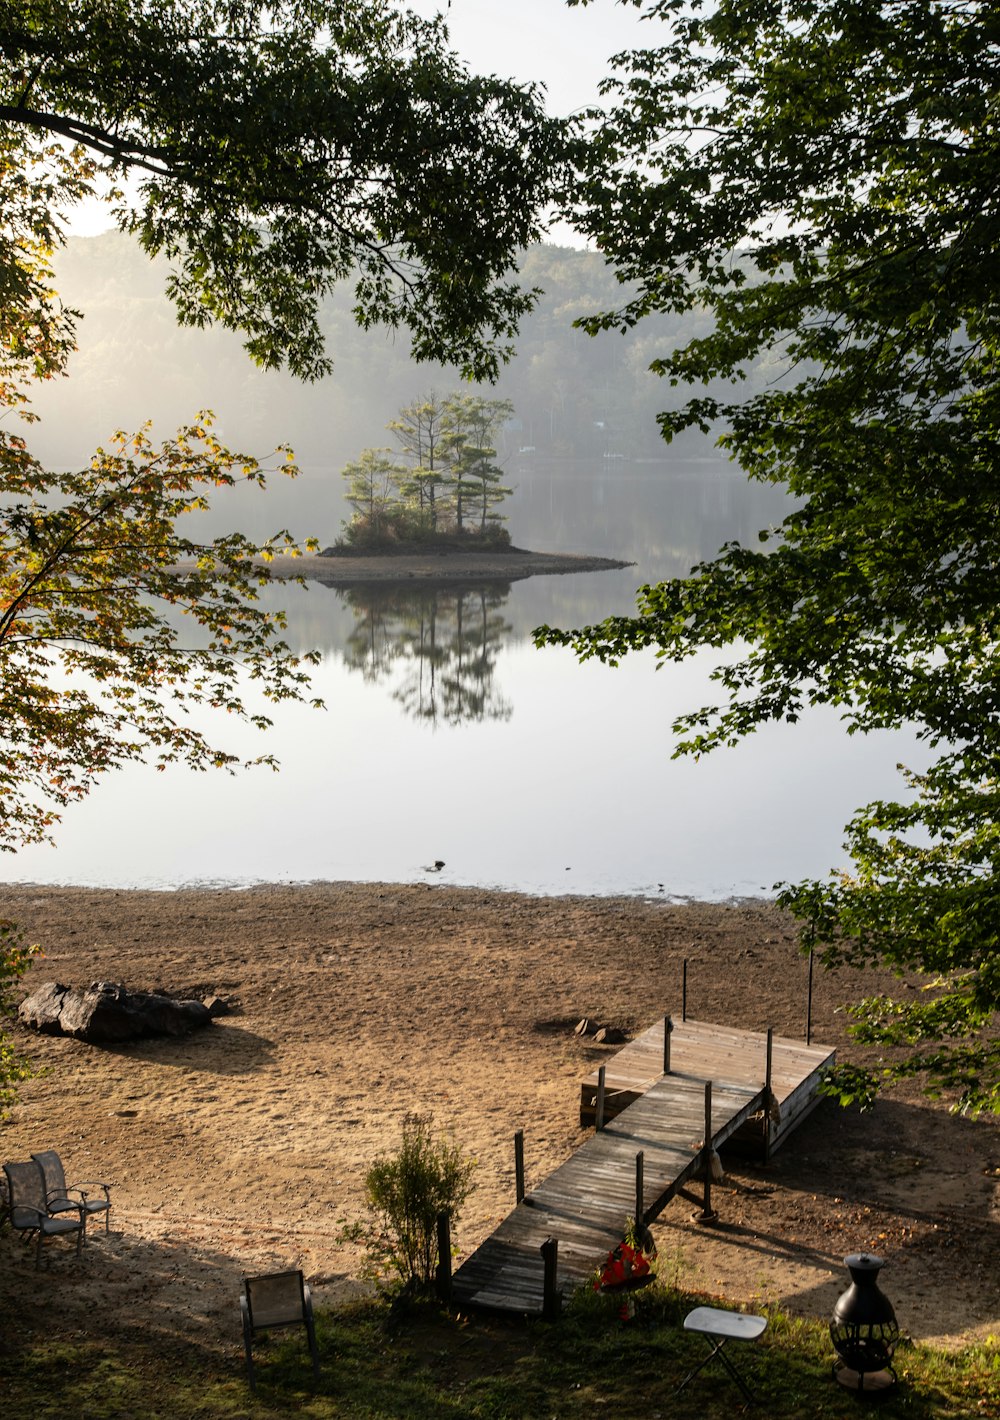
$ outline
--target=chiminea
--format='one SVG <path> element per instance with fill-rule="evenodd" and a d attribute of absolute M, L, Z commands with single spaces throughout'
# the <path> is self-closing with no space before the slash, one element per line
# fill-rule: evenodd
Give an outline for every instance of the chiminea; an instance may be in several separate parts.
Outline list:
<path fill-rule="evenodd" d="M 845 1386 L 860 1391 L 884 1391 L 895 1385 L 897 1378 L 891 1363 L 899 1332 L 893 1306 L 875 1282 L 884 1263 L 882 1258 L 859 1252 L 843 1259 L 852 1277 L 852 1283 L 837 1301 L 830 1324 L 831 1340 L 839 1356 L 832 1369 L 836 1379 Z"/>

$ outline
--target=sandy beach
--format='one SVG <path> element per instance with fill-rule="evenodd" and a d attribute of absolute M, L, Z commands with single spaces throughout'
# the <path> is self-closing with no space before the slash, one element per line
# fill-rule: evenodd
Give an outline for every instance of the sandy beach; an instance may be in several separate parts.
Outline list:
<path fill-rule="evenodd" d="M 523 1127 L 529 1188 L 585 1138 L 578 1119 L 579 1082 L 610 1051 L 572 1033 L 581 1016 L 631 1032 L 680 1007 L 682 962 L 688 960 L 690 1017 L 803 1037 L 807 974 L 790 923 L 771 904 L 676 905 L 632 899 L 544 898 L 449 887 L 330 883 L 164 893 L 22 887 L 0 889 L 0 914 L 17 920 L 44 951 L 26 983 L 111 981 L 228 1001 L 231 1013 L 198 1034 L 107 1049 L 15 1029 L 17 1044 L 41 1069 L 0 1134 L 5 1160 L 57 1147 L 72 1176 L 113 1182 L 112 1233 L 97 1231 L 79 1263 L 69 1247 L 49 1244 L 49 1265 L 26 1290 L 33 1254 L 6 1229 L 0 1235 L 0 1305 L 24 1327 L 46 1329 L 55 1297 L 69 1329 L 147 1336 L 158 1345 L 238 1346 L 237 1283 L 241 1273 L 302 1266 L 321 1305 L 357 1289 L 358 1255 L 337 1240 L 343 1223 L 362 1215 L 364 1170 L 377 1154 L 395 1149 L 406 1113 L 429 1114 L 478 1160 L 474 1191 L 454 1232 L 463 1254 L 476 1246 L 514 1203 L 512 1135 Z M 868 1248 L 887 1259 L 882 1281 L 907 1335 L 958 1344 L 996 1332 L 1000 1308 L 1000 1131 L 995 1121 L 962 1120 L 910 1088 L 883 1099 L 869 1115 L 823 1103 L 768 1165 L 733 1158 L 715 1195 L 719 1226 L 698 1228 L 683 1202 L 671 1203 L 655 1229 L 663 1271 L 682 1286 L 742 1302 L 772 1302 L 800 1315 L 825 1317 L 846 1282 L 843 1255 Z M 861 1059 L 846 1040 L 843 1002 L 883 985 L 877 978 L 816 974 L 813 1038 Z"/>

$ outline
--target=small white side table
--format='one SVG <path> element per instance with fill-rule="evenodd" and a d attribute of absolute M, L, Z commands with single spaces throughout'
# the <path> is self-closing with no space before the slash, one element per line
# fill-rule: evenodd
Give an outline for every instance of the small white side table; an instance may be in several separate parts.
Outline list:
<path fill-rule="evenodd" d="M 684 1320 L 684 1329 L 702 1334 L 711 1348 L 709 1353 L 681 1382 L 674 1394 L 679 1394 L 696 1375 L 717 1356 L 745 1397 L 748 1404 L 754 1403 L 754 1396 L 724 1349 L 729 1341 L 751 1341 L 757 1339 L 767 1327 L 767 1317 L 702 1306 L 690 1312 Z"/>

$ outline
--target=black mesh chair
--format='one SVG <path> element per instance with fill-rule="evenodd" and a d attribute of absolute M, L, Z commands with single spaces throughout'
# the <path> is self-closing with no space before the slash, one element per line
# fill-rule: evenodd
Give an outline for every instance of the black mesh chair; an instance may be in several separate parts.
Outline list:
<path fill-rule="evenodd" d="M 35 1261 L 36 1269 L 40 1264 L 42 1247 L 46 1237 L 76 1235 L 78 1256 L 84 1239 L 85 1227 L 85 1214 L 81 1205 L 75 1205 L 74 1216 L 68 1216 L 69 1208 L 60 1216 L 53 1216 L 48 1210 L 43 1176 L 39 1164 L 33 1160 L 3 1164 L 3 1169 L 7 1182 L 7 1218 L 13 1228 L 26 1234 L 26 1241 L 36 1232 L 37 1238 Z"/>
<path fill-rule="evenodd" d="M 46 1151 L 32 1154 L 32 1158 L 41 1170 L 44 1182 L 47 1209 L 50 1214 L 55 1215 L 83 1208 L 85 1220 L 95 1213 L 104 1213 L 106 1233 L 109 1227 L 109 1214 L 111 1205 L 109 1184 L 96 1181 L 82 1181 L 78 1184 L 67 1185 L 63 1166 L 57 1151 Z M 86 1190 L 102 1190 L 97 1195 Z"/>

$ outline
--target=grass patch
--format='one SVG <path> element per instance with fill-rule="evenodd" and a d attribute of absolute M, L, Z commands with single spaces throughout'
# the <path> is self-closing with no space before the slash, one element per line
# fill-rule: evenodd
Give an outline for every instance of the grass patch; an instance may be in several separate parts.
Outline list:
<path fill-rule="evenodd" d="M 609 1299 L 581 1292 L 556 1325 L 455 1317 L 424 1303 L 401 1307 L 377 1300 L 316 1314 L 323 1375 L 314 1390 L 304 1334 L 270 1335 L 256 1345 L 258 1394 L 249 1396 L 241 1350 L 235 1343 L 225 1355 L 177 1341 L 54 1341 L 49 1337 L 16 1336 L 8 1326 L 0 1363 L 4 1415 L 86 1420 L 192 1420 L 200 1417 L 258 1420 L 281 1416 L 461 1420 L 608 1416 L 671 1420 L 732 1420 L 742 1400 L 719 1364 L 707 1367 L 676 1400 L 676 1384 L 704 1355 L 704 1341 L 681 1330 L 683 1316 L 699 1299 L 657 1285 L 638 1295 L 635 1320 L 619 1323 Z M 865 1411 L 831 1379 L 832 1353 L 825 1323 L 799 1321 L 770 1310 L 770 1324 L 761 1341 L 732 1351 L 760 1401 L 757 1413 L 771 1420 L 836 1420 Z M 1000 1415 L 1000 1347 L 992 1343 L 949 1353 L 901 1342 L 896 1359 L 901 1385 L 877 1407 L 880 1416 L 928 1419 Z"/>

